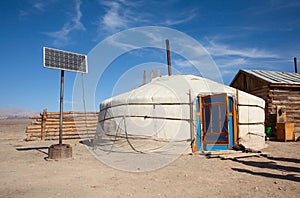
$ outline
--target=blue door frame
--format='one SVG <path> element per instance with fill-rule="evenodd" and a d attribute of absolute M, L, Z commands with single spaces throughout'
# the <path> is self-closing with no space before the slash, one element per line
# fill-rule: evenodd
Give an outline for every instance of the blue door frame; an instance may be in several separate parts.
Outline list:
<path fill-rule="evenodd" d="M 234 118 L 233 114 L 234 108 L 233 99 L 225 94 L 215 94 L 217 95 L 201 96 L 197 97 L 196 104 L 196 126 L 197 131 L 196 150 L 227 150 L 231 149 L 233 145 L 234 123 Z"/>

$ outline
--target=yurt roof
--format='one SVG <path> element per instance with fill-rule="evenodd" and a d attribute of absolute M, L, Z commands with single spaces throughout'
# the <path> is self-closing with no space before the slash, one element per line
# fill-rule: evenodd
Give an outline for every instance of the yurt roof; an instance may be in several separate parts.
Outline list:
<path fill-rule="evenodd" d="M 101 109 L 108 106 L 121 104 L 132 103 L 185 103 L 189 102 L 189 90 L 191 90 L 192 99 L 199 95 L 209 95 L 222 93 L 226 93 L 229 95 L 233 95 L 236 93 L 236 89 L 214 81 L 208 79 L 193 75 L 173 75 L 171 76 L 166 76 L 158 77 L 154 79 L 150 82 L 146 84 L 136 88 L 130 91 L 113 97 L 106 100 L 101 103 Z M 248 97 L 255 99 L 256 97 L 249 94 L 242 92 Z"/>

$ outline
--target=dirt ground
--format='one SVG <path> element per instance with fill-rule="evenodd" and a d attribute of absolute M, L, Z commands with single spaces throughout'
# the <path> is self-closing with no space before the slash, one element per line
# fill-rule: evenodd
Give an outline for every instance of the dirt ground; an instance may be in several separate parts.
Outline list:
<path fill-rule="evenodd" d="M 25 128 L 31 122 L 27 120 L 2 121 L 0 123 L 0 197 L 217 197 L 300 197 L 300 142 L 267 142 L 268 147 L 262 151 L 270 154 L 268 157 L 252 157 L 235 160 L 207 159 L 197 154 L 193 155 L 183 155 L 166 167 L 151 172 L 133 173 L 117 170 L 105 165 L 94 157 L 88 150 L 84 144 L 79 143 L 79 140 L 63 141 L 73 147 L 73 158 L 69 160 L 49 161 L 45 160 L 47 156 L 47 147 L 58 142 L 57 141 L 37 142 L 25 142 Z"/>

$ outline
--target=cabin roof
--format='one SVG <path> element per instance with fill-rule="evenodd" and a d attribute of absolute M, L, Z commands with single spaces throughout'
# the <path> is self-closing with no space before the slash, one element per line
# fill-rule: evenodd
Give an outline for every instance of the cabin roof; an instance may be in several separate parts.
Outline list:
<path fill-rule="evenodd" d="M 267 82 L 267 83 L 274 84 L 279 84 L 296 85 L 300 85 L 300 74 L 296 73 L 284 72 L 275 71 L 259 70 L 240 70 L 231 83 L 231 84 L 237 79 L 240 74 L 241 73 L 245 73 L 249 75 L 253 76 Z"/>

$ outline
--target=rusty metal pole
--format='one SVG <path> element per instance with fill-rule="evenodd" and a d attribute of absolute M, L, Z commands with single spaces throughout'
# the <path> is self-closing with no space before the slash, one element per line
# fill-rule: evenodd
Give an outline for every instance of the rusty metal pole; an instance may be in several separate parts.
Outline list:
<path fill-rule="evenodd" d="M 146 83 L 146 70 L 144 70 L 143 77 L 143 85 L 147 84 Z"/>
<path fill-rule="evenodd" d="M 172 75 L 171 66 L 170 50 L 170 48 L 169 41 L 167 38 L 166 43 L 166 48 L 167 56 L 168 70 L 168 75 L 171 76 Z"/>
<path fill-rule="evenodd" d="M 295 73 L 298 73 L 298 68 L 297 59 L 298 58 L 294 57 L 294 61 Z"/>
<path fill-rule="evenodd" d="M 55 160 L 59 159 L 63 159 L 72 158 L 72 149 L 71 145 L 67 144 L 62 144 L 62 137 L 63 119 L 63 106 L 64 88 L 64 70 L 61 70 L 61 75 L 60 94 L 60 116 L 59 135 L 59 144 L 55 144 L 50 146 L 48 150 L 48 159 L 55 159 Z"/>
<path fill-rule="evenodd" d="M 64 89 L 64 70 L 61 70 L 61 77 L 60 92 L 60 119 L 59 134 L 59 145 L 62 145 L 62 134 L 63 118 L 63 105 Z"/>

